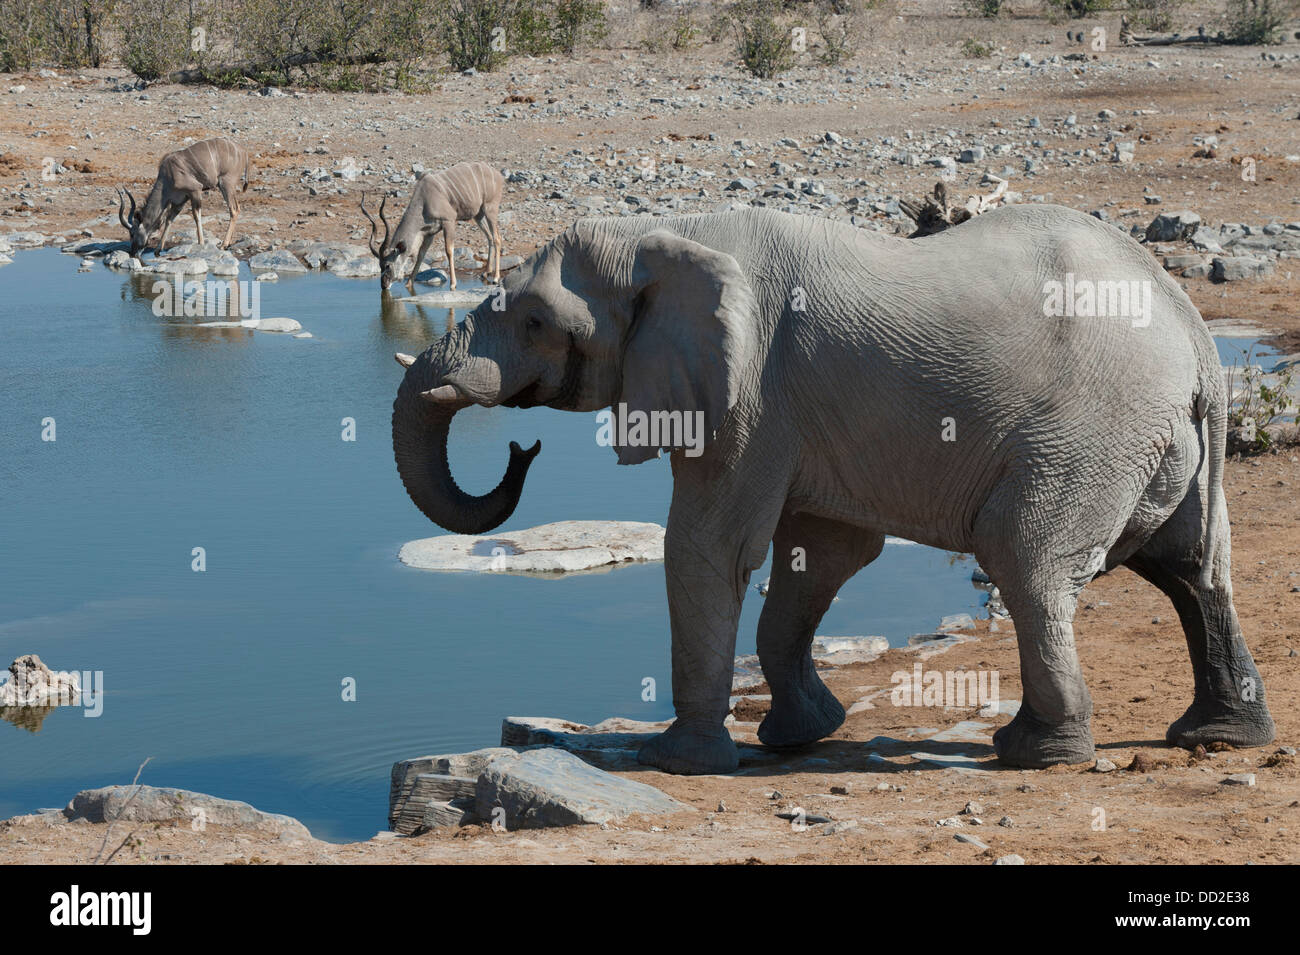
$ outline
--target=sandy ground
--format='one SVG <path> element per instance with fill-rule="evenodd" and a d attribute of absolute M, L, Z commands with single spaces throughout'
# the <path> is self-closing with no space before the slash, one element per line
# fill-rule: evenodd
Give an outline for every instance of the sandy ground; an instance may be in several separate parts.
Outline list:
<path fill-rule="evenodd" d="M 980 718 L 974 708 L 907 708 L 891 706 L 888 691 L 894 671 L 911 670 L 918 656 L 894 649 L 874 662 L 829 669 L 822 676 L 847 708 L 865 698 L 874 704 L 855 712 L 833 738 L 796 752 L 780 764 L 746 765 L 735 776 L 676 777 L 649 770 L 624 774 L 659 788 L 697 810 L 662 819 L 637 819 L 613 826 L 499 833 L 481 825 L 400 838 L 386 832 L 365 843 L 283 842 L 275 837 L 210 825 L 203 834 L 171 825 L 146 825 L 136 830 L 113 863 L 454 863 L 877 862 L 986 864 L 1013 853 L 1030 863 L 1300 863 L 1300 772 L 1295 757 L 1275 754 L 1300 742 L 1300 635 L 1293 624 L 1300 606 L 1300 510 L 1296 503 L 1300 457 L 1293 451 L 1228 462 L 1225 486 L 1232 514 L 1235 602 L 1246 637 L 1264 680 L 1278 739 L 1264 748 L 1193 754 L 1165 746 L 1162 735 L 1191 698 L 1191 672 L 1181 631 L 1166 598 L 1125 569 L 1097 579 L 1084 591 L 1075 625 L 1080 657 L 1093 697 L 1097 755 L 1117 765 L 1115 772 L 1099 773 L 1085 765 L 1032 771 L 999 768 L 986 736 L 1008 717 Z M 0 823 L 0 863 L 84 862 L 95 857 L 104 841 L 104 824 L 64 823 L 53 827 L 20 819 Z M 1002 699 L 1020 698 L 1014 630 L 1004 621 L 993 634 L 982 620 L 973 640 L 922 661 L 926 670 L 997 670 Z M 926 739 L 969 719 L 983 724 L 973 738 L 944 743 Z M 834 821 L 799 829 L 776 813 L 799 809 Z M 916 753 L 970 757 L 947 769 L 917 758 Z M 109 840 L 109 851 L 131 835 L 133 826 L 117 822 Z M 1255 786 L 1224 784 L 1229 774 L 1255 773 Z M 754 742 L 753 723 L 732 730 L 738 740 Z M 736 718 L 756 722 L 764 710 L 756 705 Z M 887 755 L 891 765 L 867 762 L 872 751 Z M 974 837 L 989 848 L 957 841 L 958 833 Z M 882 735 L 903 745 L 866 745 Z M 962 826 L 937 824 L 956 815 Z"/>
<path fill-rule="evenodd" d="M 119 232 L 95 220 L 111 211 L 118 182 L 146 188 L 159 155 L 193 137 L 233 134 L 249 145 L 262 172 L 247 201 L 248 227 L 274 238 L 359 239 L 357 194 L 387 182 L 379 171 L 311 195 L 300 173 L 347 156 L 435 168 L 463 159 L 486 159 L 509 169 L 557 168 L 569 150 L 614 155 L 647 150 L 670 162 L 694 137 L 747 138 L 761 172 L 783 136 L 811 142 L 831 130 L 859 140 L 954 129 L 960 139 L 991 125 L 1113 109 L 1140 144 L 1136 163 L 1049 164 L 1015 188 L 1081 209 L 1138 210 L 1132 221 L 1145 223 L 1160 210 L 1194 209 L 1209 223 L 1300 221 L 1300 164 L 1284 158 L 1300 150 L 1298 61 L 1262 61 L 1259 49 L 1111 49 L 1101 70 L 1028 73 L 1010 63 L 1023 50 L 1037 58 L 1081 49 L 1065 42 L 1065 27 L 1020 18 L 992 24 L 946 16 L 879 16 L 871 49 L 849 65 L 862 76 L 902 77 L 901 82 L 842 84 L 844 70 L 802 68 L 789 77 L 806 102 L 707 105 L 685 115 L 656 110 L 647 97 L 669 87 L 728 92 L 749 85 L 720 47 L 653 56 L 636 48 L 596 51 L 577 61 L 517 60 L 497 75 L 447 78 L 422 96 L 304 93 L 281 97 L 176 86 L 114 93 L 124 69 L 55 77 L 0 76 L 0 234 L 13 230 Z M 986 863 L 1015 852 L 1031 863 L 1300 862 L 1300 773 L 1293 757 L 1271 755 L 1300 741 L 1300 648 L 1294 622 L 1300 606 L 1300 460 L 1294 450 L 1229 463 L 1225 479 L 1233 524 L 1235 602 L 1279 729 L 1275 745 L 1194 757 L 1163 745 L 1164 730 L 1191 699 L 1191 672 L 1177 619 L 1162 595 L 1123 569 L 1088 586 L 1075 624 L 1081 659 L 1092 693 L 1098 754 L 1120 767 L 1108 774 L 1077 766 L 1030 772 L 998 768 L 987 740 L 955 745 L 974 757 L 964 769 L 940 769 L 909 754 L 944 750 L 914 729 L 942 730 L 973 718 L 974 709 L 900 709 L 881 699 L 852 715 L 839 733 L 775 766 L 747 766 L 732 777 L 672 777 L 649 770 L 630 774 L 694 806 L 695 812 L 613 826 L 510 833 L 478 827 L 353 844 L 289 843 L 248 832 L 149 825 L 136 831 L 114 862 L 341 863 L 426 862 L 851 862 Z M 1300 350 L 1299 280 L 1282 266 L 1272 278 L 1223 285 L 1183 281 L 1205 318 L 1253 319 Z M 105 836 L 103 825 L 0 822 L 0 863 L 75 862 L 93 858 Z M 511 186 L 507 196 L 506 252 L 528 252 L 577 216 L 570 203 L 549 203 L 544 189 Z M 1008 622 L 990 634 L 984 621 L 975 640 L 925 662 L 930 669 L 997 668 L 1004 700 L 1020 698 L 1014 634 Z M 847 707 L 889 685 L 891 673 L 911 667 L 916 655 L 893 650 L 876 662 L 828 670 L 827 683 Z M 862 176 L 899 195 L 920 195 L 936 181 L 932 170 L 889 163 L 859 169 L 827 168 L 817 174 L 848 196 Z M 690 155 L 691 164 L 727 177 L 742 172 L 739 157 L 720 147 Z M 41 180 L 41 162 L 48 156 L 86 158 L 90 170 Z M 905 741 L 889 751 L 897 765 L 867 769 L 868 742 L 879 735 Z M 1006 55 L 965 60 L 955 50 L 965 36 L 992 40 Z M 796 808 L 836 820 L 800 831 L 775 813 Z M 1193 135 L 1218 134 L 1221 159 L 1193 159 Z M 1259 157 L 1257 181 L 1242 182 L 1232 156 Z M 573 104 L 632 102 L 615 120 Z M 976 171 L 961 168 L 956 188 L 962 194 L 979 191 Z M 1223 785 L 1225 776 L 1255 772 L 1254 787 Z M 573 105 L 568 112 L 547 117 L 540 107 L 550 100 Z M 530 106 L 500 106 L 511 95 L 535 97 Z M 1163 196 L 1161 206 L 1144 206 L 1145 189 Z M 954 839 L 958 833 L 977 837 L 988 849 Z M 119 822 L 109 847 L 132 831 Z M 936 824 L 957 815 L 963 826 Z"/>

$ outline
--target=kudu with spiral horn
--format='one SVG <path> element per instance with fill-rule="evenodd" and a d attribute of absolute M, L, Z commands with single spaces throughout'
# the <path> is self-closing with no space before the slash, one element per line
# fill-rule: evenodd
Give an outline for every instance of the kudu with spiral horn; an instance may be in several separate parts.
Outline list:
<path fill-rule="evenodd" d="M 220 191 L 227 205 L 230 218 L 222 247 L 229 246 L 240 210 L 239 194 L 246 191 L 254 171 L 246 150 L 232 140 L 220 138 L 202 141 L 165 155 L 159 164 L 157 176 L 142 208 L 138 208 L 134 198 L 126 187 L 119 189 L 119 221 L 129 232 L 132 256 L 137 256 L 151 244 L 153 237 L 157 235 L 156 254 L 161 255 L 171 223 L 188 203 L 196 225 L 199 245 L 205 242 L 201 212 L 202 194 L 214 188 Z M 130 200 L 130 213 L 125 210 L 126 200 Z"/>
<path fill-rule="evenodd" d="M 454 254 L 456 222 L 474 219 L 489 241 L 489 260 L 485 274 L 490 272 L 493 281 L 499 281 L 502 244 L 498 226 L 498 217 L 505 180 L 499 171 L 484 162 L 465 162 L 435 174 L 424 174 L 417 181 L 407 208 L 395 229 L 391 229 L 381 200 L 380 217 L 384 225 L 384 237 L 377 249 L 375 243 L 379 225 L 366 209 L 363 194 L 361 209 L 371 223 L 369 244 L 381 267 L 381 288 L 386 291 L 405 271 L 407 288 L 413 293 L 415 277 L 438 234 L 442 232 L 448 263 L 447 268 L 452 290 L 457 287 Z M 414 256 L 406 272 L 406 260 L 413 252 Z"/>

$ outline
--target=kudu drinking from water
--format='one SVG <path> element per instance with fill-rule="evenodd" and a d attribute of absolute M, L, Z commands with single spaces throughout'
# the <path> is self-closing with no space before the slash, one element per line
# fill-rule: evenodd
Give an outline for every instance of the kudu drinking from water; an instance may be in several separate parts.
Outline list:
<path fill-rule="evenodd" d="M 366 209 L 364 193 L 360 208 L 372 225 L 369 240 L 370 251 L 381 261 L 381 289 L 386 290 L 397 280 L 399 267 L 407 254 L 418 247 L 407 278 L 408 288 L 414 293 L 414 278 L 439 231 L 443 234 L 451 289 L 456 288 L 454 245 L 456 222 L 473 219 L 487 237 L 489 245 L 489 267 L 494 282 L 500 279 L 501 241 L 497 221 L 505 180 L 498 170 L 483 162 L 460 163 L 437 174 L 425 174 L 417 181 L 410 201 L 396 229 L 392 231 L 384 213 L 387 196 L 381 202 L 379 214 L 384 226 L 384 239 L 376 246 L 378 224 Z"/>
<path fill-rule="evenodd" d="M 135 199 L 125 187 L 119 190 L 119 221 L 129 231 L 132 256 L 136 256 L 148 246 L 153 236 L 158 233 L 156 254 L 161 255 L 171 223 L 188 201 L 196 224 L 199 245 L 205 243 L 201 215 L 201 199 L 203 192 L 216 188 L 220 191 L 227 205 L 231 220 L 221 247 L 229 245 L 240 209 L 237 195 L 247 190 L 253 171 L 246 149 L 230 139 L 217 138 L 198 142 L 186 148 L 169 153 L 160 162 L 157 176 L 142 209 L 138 210 Z M 127 199 L 131 202 L 129 215 L 125 209 Z"/>

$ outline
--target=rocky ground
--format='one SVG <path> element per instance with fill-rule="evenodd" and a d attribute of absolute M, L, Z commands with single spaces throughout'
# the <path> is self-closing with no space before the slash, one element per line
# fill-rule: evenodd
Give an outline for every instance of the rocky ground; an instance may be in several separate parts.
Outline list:
<path fill-rule="evenodd" d="M 197 138 L 229 134 L 248 144 L 259 170 L 239 231 L 241 256 L 288 253 L 308 268 L 328 265 L 314 241 L 355 246 L 366 237 L 356 205 L 362 190 L 408 192 L 415 171 L 481 158 L 510 171 L 503 230 L 508 253 L 527 253 L 579 216 L 711 211 L 741 201 L 850 220 L 866 228 L 909 232 L 898 200 L 923 195 L 942 177 L 959 197 L 992 191 L 987 174 L 1007 179 L 1019 201 L 1051 201 L 1091 211 L 1147 238 L 1208 319 L 1245 320 L 1270 333 L 1282 352 L 1299 352 L 1300 230 L 1300 43 L 1273 48 L 1120 48 L 1095 54 L 1040 18 L 982 21 L 950 16 L 928 1 L 875 14 L 869 48 L 843 68 L 802 67 L 773 82 L 747 78 L 720 44 L 678 53 L 647 53 L 638 42 L 653 23 L 628 31 L 626 46 L 559 60 L 516 59 L 496 75 L 449 76 L 421 96 L 137 87 L 123 69 L 0 77 L 0 236 L 35 232 L 42 243 L 118 237 L 113 186 L 124 182 L 143 192 L 161 154 Z M 338 846 L 227 817 L 196 831 L 186 822 L 116 822 L 106 840 L 116 862 L 691 862 L 872 861 L 988 863 L 1011 854 L 1035 863 L 1297 862 L 1300 780 L 1293 752 L 1300 736 L 1300 648 L 1292 625 L 1300 599 L 1296 451 L 1228 462 L 1226 485 L 1233 520 L 1235 597 L 1244 632 L 1265 680 L 1279 739 L 1265 749 L 1190 754 L 1163 746 L 1163 731 L 1189 701 L 1191 676 L 1180 630 L 1168 601 L 1125 570 L 1097 579 L 1084 593 L 1075 631 L 1094 700 L 1098 755 L 1117 767 L 1106 773 L 1087 766 L 1030 772 L 998 768 L 987 737 L 1008 716 L 980 717 L 975 710 L 890 706 L 890 676 L 940 647 L 890 651 L 876 660 L 827 669 L 825 679 L 852 714 L 834 738 L 774 762 L 751 751 L 735 776 L 682 778 L 629 767 L 616 774 L 653 786 L 691 808 L 677 814 L 592 826 L 502 833 L 480 824 Z M 105 845 L 105 823 L 47 813 L 0 823 L 0 862 L 88 861 Z M 923 660 L 926 668 L 998 670 L 1003 699 L 1019 698 L 1014 630 L 1006 620 Z M 740 701 L 734 735 L 751 744 L 763 701 Z M 994 55 L 972 60 L 959 51 L 967 37 L 990 43 Z M 830 820 L 799 828 L 796 810 Z M 480 252 L 484 245 L 472 228 L 461 234 Z M 1096 20 L 1117 38 L 1118 20 Z"/>
<path fill-rule="evenodd" d="M 887 862 L 988 864 L 1009 855 L 1040 863 L 1300 863 L 1300 771 L 1294 755 L 1300 738 L 1300 638 L 1293 625 L 1300 602 L 1300 571 L 1295 548 L 1300 522 L 1295 502 L 1300 460 L 1293 452 L 1229 461 L 1225 485 L 1232 513 L 1235 600 L 1244 633 L 1264 679 L 1278 738 L 1268 747 L 1194 754 L 1164 746 L 1163 731 L 1191 699 L 1191 672 L 1181 631 L 1165 598 L 1125 569 L 1100 578 L 1084 590 L 1075 626 L 1081 660 L 1093 697 L 1098 764 L 1029 771 L 999 768 L 988 735 L 1010 717 L 981 715 L 978 707 L 903 707 L 891 705 L 892 675 L 920 663 L 925 670 L 998 672 L 1002 710 L 1020 696 L 1014 631 L 1009 621 L 983 622 L 942 642 L 889 651 L 869 662 L 829 667 L 822 676 L 851 714 L 833 738 L 796 752 L 773 754 L 756 747 L 753 733 L 766 708 L 763 685 L 747 686 L 736 702 L 733 735 L 743 744 L 741 771 L 732 776 L 676 777 L 622 763 L 614 776 L 654 787 L 688 807 L 681 812 L 564 828 L 499 832 L 488 823 L 442 828 L 406 838 L 386 831 L 366 842 L 338 846 L 304 837 L 296 823 L 245 808 L 209 807 L 202 832 L 192 828 L 196 803 L 156 790 L 147 802 L 165 822 L 132 821 L 135 811 L 107 827 L 124 800 L 121 789 L 82 795 L 63 813 L 42 813 L 0 822 L 0 863 L 81 862 L 120 848 L 112 863 L 282 863 Z"/>
<path fill-rule="evenodd" d="M 742 201 L 849 219 L 869 228 L 910 231 L 897 200 L 926 194 L 941 176 L 957 196 L 991 192 L 985 172 L 1007 178 L 1020 200 L 1064 203 L 1144 231 L 1157 212 L 1191 210 L 1216 234 L 1224 223 L 1252 227 L 1254 239 L 1239 251 L 1263 264 L 1229 264 L 1230 282 L 1216 282 L 1209 258 L 1179 263 L 1193 272 L 1182 280 L 1207 318 L 1248 318 L 1287 336 L 1283 351 L 1300 351 L 1300 319 L 1289 306 L 1300 279 L 1292 264 L 1300 231 L 1269 237 L 1264 228 L 1300 221 L 1300 46 L 1122 48 L 1117 18 L 1058 25 L 1031 17 L 989 21 L 948 15 L 946 4 L 926 0 L 874 11 L 864 51 L 842 67 L 802 66 L 773 81 L 754 80 L 739 70 L 727 42 L 662 53 L 646 53 L 641 42 L 663 28 L 647 14 L 626 19 L 613 34 L 624 47 L 588 51 L 573 59 L 517 57 L 496 74 L 442 76 L 431 92 L 417 95 L 263 91 L 139 85 L 125 69 L 0 76 L 0 236 L 24 231 L 64 240 L 88 233 L 117 239 L 115 185 L 146 191 L 160 155 L 195 139 L 226 134 L 247 144 L 259 169 L 239 230 L 243 255 L 305 239 L 355 245 L 366 236 L 357 206 L 361 191 L 408 193 L 415 172 L 478 158 L 510 171 L 504 230 L 508 253 L 527 253 L 579 216 L 709 211 Z M 1098 54 L 1066 37 L 1075 27 L 1106 27 L 1109 49 Z M 961 52 L 966 38 L 987 43 L 993 55 L 972 59 Z M 460 235 L 481 253 L 484 242 L 469 224 Z M 214 194 L 205 211 L 213 217 L 221 202 Z M 1171 252 L 1197 251 L 1180 243 Z"/>

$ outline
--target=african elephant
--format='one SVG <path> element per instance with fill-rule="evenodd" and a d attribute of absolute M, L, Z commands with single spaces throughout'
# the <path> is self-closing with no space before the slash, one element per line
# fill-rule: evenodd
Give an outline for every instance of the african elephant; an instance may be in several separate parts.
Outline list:
<path fill-rule="evenodd" d="M 737 749 L 722 724 L 728 714 L 738 616 L 751 574 L 774 544 L 774 568 L 756 639 L 773 703 L 757 734 L 769 746 L 807 745 L 840 727 L 846 713 L 815 673 L 809 647 L 819 621 L 842 584 L 881 553 L 886 534 L 975 556 L 999 588 L 1016 625 L 1023 689 L 1020 713 L 993 737 L 1001 761 L 1024 768 L 1092 760 L 1091 701 L 1076 655 L 1072 625 L 1077 595 L 1094 576 L 1124 563 L 1170 596 L 1184 627 L 1194 675 L 1194 700 L 1166 732 L 1169 743 L 1263 745 L 1274 735 L 1258 673 L 1240 632 L 1231 593 L 1229 527 L 1221 482 L 1228 400 L 1214 343 L 1191 301 L 1141 246 L 1112 226 L 1067 208 L 1012 206 L 920 240 L 889 237 L 822 219 L 754 209 L 706 215 L 581 220 L 537 252 L 490 299 L 408 365 L 394 405 L 393 438 L 398 471 L 413 502 L 436 524 L 459 533 L 485 533 L 510 517 L 540 443 L 525 451 L 512 442 L 505 478 L 480 498 L 458 488 L 446 460 L 450 418 L 465 406 L 552 407 L 588 413 L 609 407 L 622 422 L 681 411 L 702 422 L 703 448 L 688 449 L 670 427 L 615 447 L 620 464 L 636 464 L 669 450 L 674 484 L 665 542 L 675 722 L 641 749 L 640 761 L 674 773 L 723 773 L 738 767 Z M 1088 282 L 1104 305 L 1131 290 L 1130 315 L 1084 316 Z"/>

